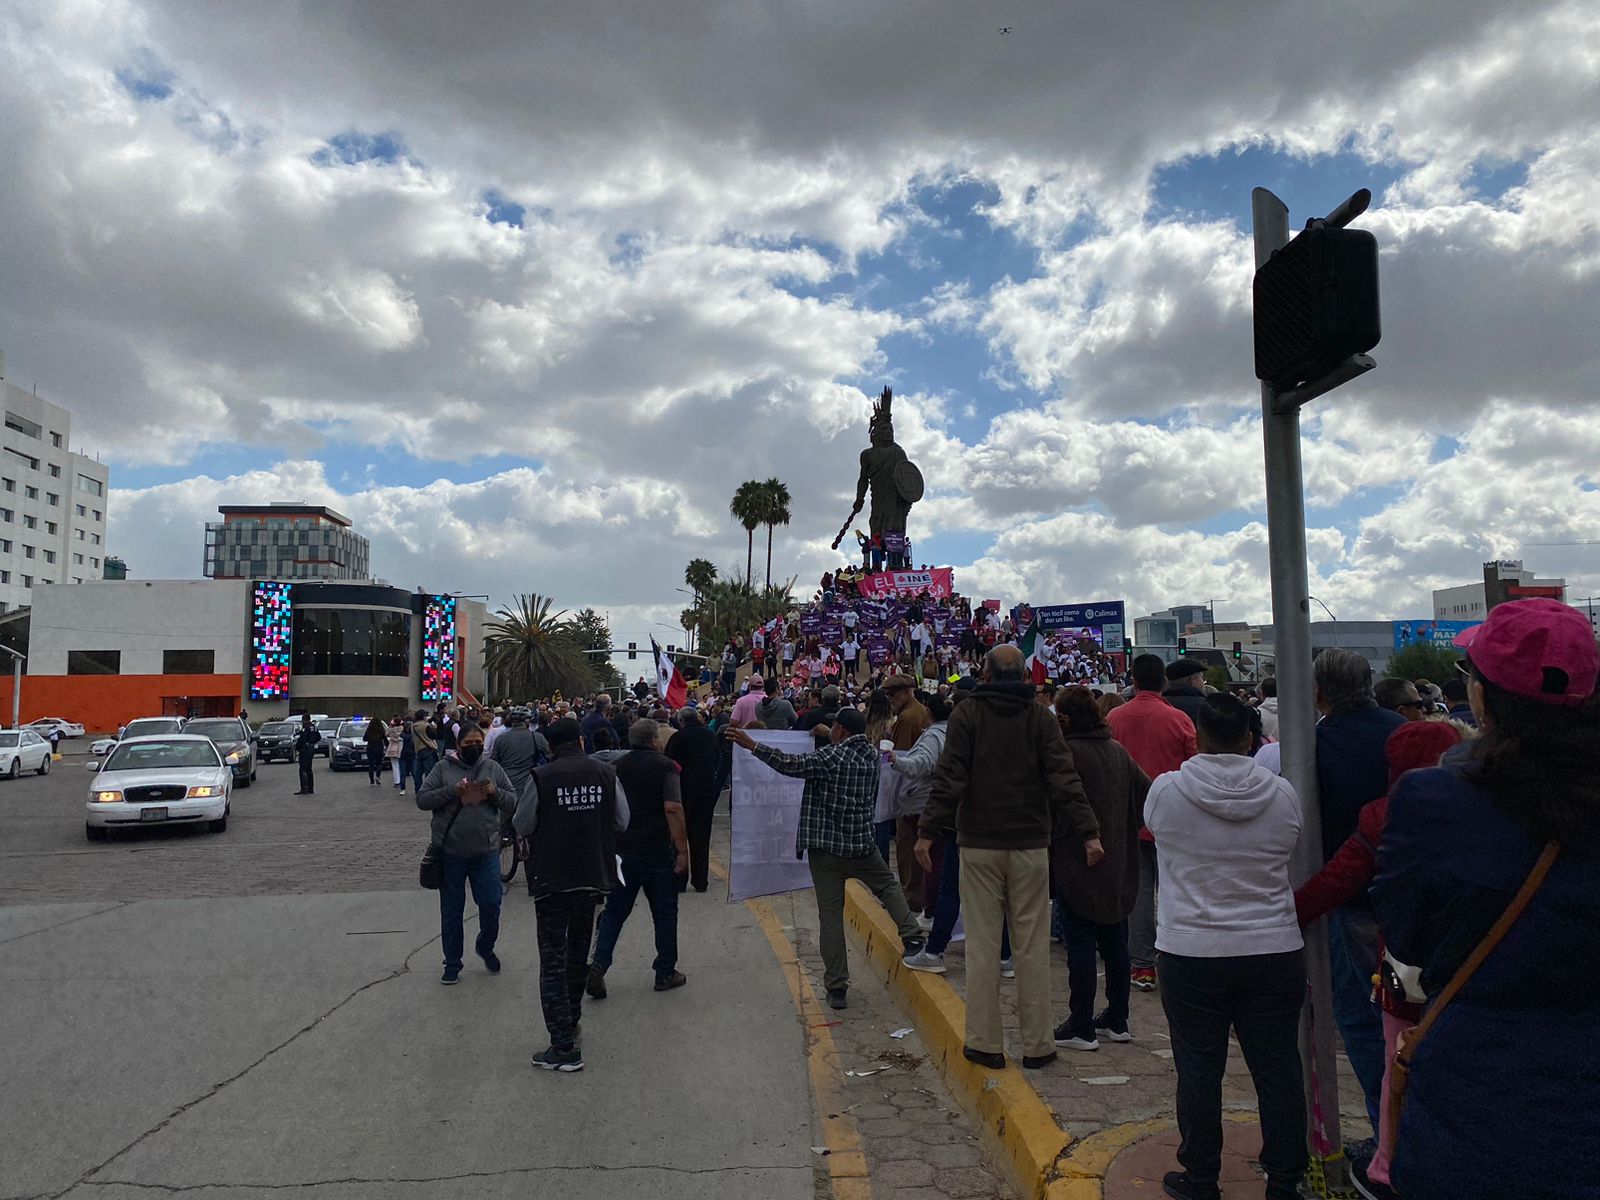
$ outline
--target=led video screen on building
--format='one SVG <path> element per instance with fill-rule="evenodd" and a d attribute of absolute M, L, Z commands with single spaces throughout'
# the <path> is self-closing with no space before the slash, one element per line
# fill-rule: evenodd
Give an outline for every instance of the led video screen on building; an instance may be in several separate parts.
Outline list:
<path fill-rule="evenodd" d="M 456 597 L 435 596 L 429 598 L 424 611 L 422 638 L 422 699 L 426 701 L 449 701 L 454 698 L 456 687 Z"/>
<path fill-rule="evenodd" d="M 291 583 L 259 580 L 253 586 L 251 681 L 249 695 L 252 700 L 283 700 L 289 697 L 292 630 Z"/>

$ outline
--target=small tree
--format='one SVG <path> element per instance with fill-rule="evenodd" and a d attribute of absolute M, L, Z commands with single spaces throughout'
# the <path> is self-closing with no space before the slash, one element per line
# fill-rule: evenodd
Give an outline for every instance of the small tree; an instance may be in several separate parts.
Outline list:
<path fill-rule="evenodd" d="M 1456 649 L 1427 642 L 1421 642 L 1407 646 L 1393 653 L 1388 661 L 1385 673 L 1388 677 L 1411 680 L 1426 679 L 1436 684 L 1441 684 L 1455 675 L 1455 664 L 1463 658 L 1462 654 Z"/>

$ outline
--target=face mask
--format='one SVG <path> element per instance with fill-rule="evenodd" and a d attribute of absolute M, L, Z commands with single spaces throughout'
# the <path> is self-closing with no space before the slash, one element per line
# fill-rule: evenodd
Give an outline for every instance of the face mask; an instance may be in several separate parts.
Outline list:
<path fill-rule="evenodd" d="M 458 750 L 458 757 L 463 764 L 470 765 L 474 764 L 481 758 L 483 750 L 482 745 L 474 742 L 461 746 Z"/>

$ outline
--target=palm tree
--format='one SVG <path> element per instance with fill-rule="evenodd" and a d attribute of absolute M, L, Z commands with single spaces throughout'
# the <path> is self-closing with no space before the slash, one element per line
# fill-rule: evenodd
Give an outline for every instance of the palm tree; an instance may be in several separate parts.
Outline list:
<path fill-rule="evenodd" d="M 683 615 L 694 620 L 680 622 L 695 628 L 701 654 L 714 655 L 719 653 L 725 643 L 737 634 L 745 636 L 772 617 L 788 611 L 793 605 L 792 590 L 796 581 L 792 578 L 784 585 L 755 588 L 749 579 L 736 573 L 730 578 L 717 580 L 707 588 L 695 609 L 687 610 Z"/>
<path fill-rule="evenodd" d="M 730 503 L 730 513 L 747 531 L 747 568 L 745 576 L 748 581 L 753 571 L 753 532 L 762 523 L 765 506 L 764 485 L 759 481 L 752 480 L 739 485 Z"/>
<path fill-rule="evenodd" d="M 705 558 L 694 558 L 686 566 L 684 577 L 686 585 L 692 590 L 697 604 L 701 594 L 718 578 L 718 572 L 716 566 Z"/>
<path fill-rule="evenodd" d="M 791 519 L 791 496 L 785 483 L 774 476 L 761 485 L 764 499 L 762 522 L 767 528 L 767 546 L 766 587 L 771 588 L 771 566 L 773 529 L 777 525 L 787 525 Z"/>
<path fill-rule="evenodd" d="M 589 690 L 593 679 L 582 652 L 580 632 L 564 610 L 552 614 L 553 601 L 536 593 L 514 595 L 513 607 L 500 609 L 485 627 L 485 665 L 501 691 L 525 700 L 552 694 L 557 690 L 576 694 Z"/>

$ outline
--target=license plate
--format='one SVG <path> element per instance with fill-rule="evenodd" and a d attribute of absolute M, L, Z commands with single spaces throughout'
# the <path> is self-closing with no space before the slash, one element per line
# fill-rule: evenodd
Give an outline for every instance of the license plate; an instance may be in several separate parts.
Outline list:
<path fill-rule="evenodd" d="M 145 807 L 140 810 L 140 821 L 161 821 L 168 818 L 168 807 Z"/>

